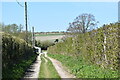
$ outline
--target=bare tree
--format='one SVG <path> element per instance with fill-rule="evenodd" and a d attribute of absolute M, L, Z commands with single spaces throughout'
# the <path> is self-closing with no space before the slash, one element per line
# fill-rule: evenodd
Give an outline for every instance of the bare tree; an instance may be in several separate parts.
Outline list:
<path fill-rule="evenodd" d="M 96 22 L 95 17 L 95 16 L 91 14 L 84 13 L 82 14 L 77 17 L 76 18 L 74 21 L 75 22 L 69 23 L 69 28 L 67 30 L 68 32 L 73 33 L 84 33 L 88 31 L 88 30 L 93 28 L 98 22 Z"/>

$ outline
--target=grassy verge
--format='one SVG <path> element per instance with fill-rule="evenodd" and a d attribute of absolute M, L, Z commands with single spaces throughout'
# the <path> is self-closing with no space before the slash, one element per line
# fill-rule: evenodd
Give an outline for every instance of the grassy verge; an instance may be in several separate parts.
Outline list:
<path fill-rule="evenodd" d="M 98 66 L 91 64 L 89 64 L 84 61 L 83 60 L 80 56 L 77 60 L 76 58 L 65 55 L 57 54 L 49 54 L 47 55 L 58 60 L 62 62 L 64 66 L 65 66 L 69 69 L 72 74 L 73 74 L 78 78 L 118 78 L 118 71 L 115 71 L 107 69 L 103 69 Z"/>
<path fill-rule="evenodd" d="M 41 64 L 39 77 L 40 79 L 43 78 L 43 79 L 46 78 L 60 78 L 60 76 L 58 74 L 51 61 L 43 55 L 41 57 L 42 63 Z M 46 61 L 47 59 L 47 63 Z M 45 59 L 46 59 L 46 60 L 45 61 Z"/>
<path fill-rule="evenodd" d="M 1 80 L 10 80 L 8 79 L 15 80 L 19 80 L 25 76 L 25 72 L 34 61 L 35 61 L 36 57 L 33 57 L 28 60 L 22 60 L 20 63 L 13 66 L 9 66 L 7 69 L 3 69 L 4 72 L 3 72 L 6 77 L 2 77 L 4 78 Z"/>

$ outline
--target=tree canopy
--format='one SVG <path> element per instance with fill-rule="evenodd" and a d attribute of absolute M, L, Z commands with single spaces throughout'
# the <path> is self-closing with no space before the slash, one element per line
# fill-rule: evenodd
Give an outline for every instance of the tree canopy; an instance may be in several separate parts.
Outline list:
<path fill-rule="evenodd" d="M 94 15 L 86 13 L 84 13 L 75 18 L 73 22 L 71 23 L 69 23 L 69 28 L 67 30 L 68 32 L 75 33 L 84 33 L 93 28 L 98 22 L 96 22 L 95 17 Z"/>

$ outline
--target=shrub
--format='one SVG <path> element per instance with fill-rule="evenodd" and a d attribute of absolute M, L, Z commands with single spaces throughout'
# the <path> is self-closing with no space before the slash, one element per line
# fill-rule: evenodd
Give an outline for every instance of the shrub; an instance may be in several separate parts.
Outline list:
<path fill-rule="evenodd" d="M 47 48 L 54 45 L 54 43 L 50 41 L 36 41 L 36 46 L 42 47 L 40 48 L 43 50 L 47 50 Z"/>
<path fill-rule="evenodd" d="M 2 40 L 2 75 L 3 79 L 12 78 L 14 80 L 17 78 L 21 78 L 25 75 L 24 74 L 25 71 L 36 58 L 36 53 L 35 55 L 34 50 L 31 45 L 26 43 L 23 39 L 18 38 L 11 35 L 10 34 L 2 33 L 2 37 L 3 35 Z"/>

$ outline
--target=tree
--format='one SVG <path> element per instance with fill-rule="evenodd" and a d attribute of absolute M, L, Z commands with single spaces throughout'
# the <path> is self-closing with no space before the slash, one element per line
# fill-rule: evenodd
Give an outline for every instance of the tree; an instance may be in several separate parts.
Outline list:
<path fill-rule="evenodd" d="M 11 32 L 16 33 L 18 32 L 18 25 L 16 24 L 11 24 L 10 27 L 11 25 L 10 30 Z"/>
<path fill-rule="evenodd" d="M 0 33 L 2 30 L 2 23 L 0 23 Z"/>
<path fill-rule="evenodd" d="M 10 33 L 14 33 L 18 32 L 18 25 L 16 24 L 8 24 L 10 25 L 6 25 L 2 27 L 3 32 Z"/>
<path fill-rule="evenodd" d="M 2 26 L 2 30 L 3 32 L 11 34 L 11 35 L 19 37 L 25 40 L 26 39 L 26 35 L 24 34 L 26 34 L 24 30 L 23 29 L 23 25 L 21 24 L 18 26 L 17 24 L 13 24 L 5 25 L 0 23 L 0 26 Z M 31 43 L 32 36 L 31 31 L 28 31 L 27 34 L 28 38 L 27 42 Z"/>
<path fill-rule="evenodd" d="M 91 14 L 84 13 L 75 18 L 74 22 L 70 23 L 69 24 L 69 28 L 67 30 L 68 32 L 73 33 L 84 33 L 88 31 L 88 30 L 93 28 L 98 22 L 96 22 L 95 17 L 95 16 Z"/>
<path fill-rule="evenodd" d="M 22 32 L 23 28 L 23 25 L 21 23 L 18 28 L 18 32 Z"/>
<path fill-rule="evenodd" d="M 53 42 L 57 42 L 56 43 L 60 40 L 57 39 Z"/>

